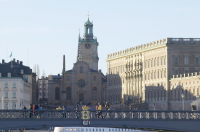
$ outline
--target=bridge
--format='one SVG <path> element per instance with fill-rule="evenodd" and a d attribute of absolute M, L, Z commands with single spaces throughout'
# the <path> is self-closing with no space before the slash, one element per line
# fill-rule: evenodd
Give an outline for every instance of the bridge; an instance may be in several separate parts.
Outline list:
<path fill-rule="evenodd" d="M 200 111 L 163 111 L 157 110 L 153 111 L 149 110 L 130 110 L 132 111 L 126 110 L 103 110 L 99 111 L 93 110 L 84 111 L 80 110 L 79 111 L 71 110 L 0 110 L 0 130 L 15 129 L 33 128 L 38 129 L 36 128 L 53 127 L 79 127 L 83 126 L 83 123 L 89 123 L 88 127 L 107 127 L 124 128 L 153 129 L 165 130 L 182 131 L 186 131 L 195 132 L 199 131 L 200 117 Z"/>

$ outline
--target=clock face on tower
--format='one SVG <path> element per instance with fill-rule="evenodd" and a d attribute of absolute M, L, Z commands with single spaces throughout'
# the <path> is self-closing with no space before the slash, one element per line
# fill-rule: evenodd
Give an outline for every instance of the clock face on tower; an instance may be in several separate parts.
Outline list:
<path fill-rule="evenodd" d="M 86 43 L 85 46 L 85 48 L 90 49 L 91 46 L 90 43 Z"/>

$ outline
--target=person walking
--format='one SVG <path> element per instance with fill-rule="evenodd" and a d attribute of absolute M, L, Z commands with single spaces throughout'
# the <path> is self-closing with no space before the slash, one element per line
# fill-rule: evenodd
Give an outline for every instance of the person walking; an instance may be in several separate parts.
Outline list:
<path fill-rule="evenodd" d="M 65 111 L 66 109 L 64 105 L 63 108 L 63 118 L 66 118 L 66 114 Z"/>
<path fill-rule="evenodd" d="M 32 110 L 33 108 L 31 104 L 29 106 L 30 111 L 31 110 L 29 114 L 30 120 L 32 117 L 33 111 Z"/>
<path fill-rule="evenodd" d="M 39 111 L 39 117 L 40 119 L 42 115 L 42 111 Z M 39 110 L 42 110 L 42 107 L 40 103 L 39 108 Z"/>
<path fill-rule="evenodd" d="M 26 116 L 26 111 L 24 111 L 23 114 L 23 118 L 27 117 Z M 26 110 L 26 108 L 27 107 L 23 106 L 23 110 Z"/>

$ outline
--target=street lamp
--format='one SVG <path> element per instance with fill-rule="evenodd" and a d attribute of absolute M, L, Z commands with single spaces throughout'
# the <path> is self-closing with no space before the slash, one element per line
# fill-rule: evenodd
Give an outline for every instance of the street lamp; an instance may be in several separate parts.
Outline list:
<path fill-rule="evenodd" d="M 199 102 L 198 101 L 199 97 L 198 93 L 196 96 L 197 100 L 197 112 L 198 110 L 198 106 Z"/>
<path fill-rule="evenodd" d="M 183 112 L 184 110 L 184 98 L 185 96 L 182 92 L 182 96 L 181 94 L 183 101 Z"/>

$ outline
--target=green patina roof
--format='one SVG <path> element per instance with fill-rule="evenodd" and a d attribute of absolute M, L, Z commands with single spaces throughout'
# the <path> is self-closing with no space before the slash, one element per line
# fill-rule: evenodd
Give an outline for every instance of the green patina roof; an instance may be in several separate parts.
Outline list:
<path fill-rule="evenodd" d="M 93 24 L 89 21 L 89 17 L 87 23 L 86 21 L 84 25 L 87 26 L 85 25 L 89 25 L 93 26 Z"/>

